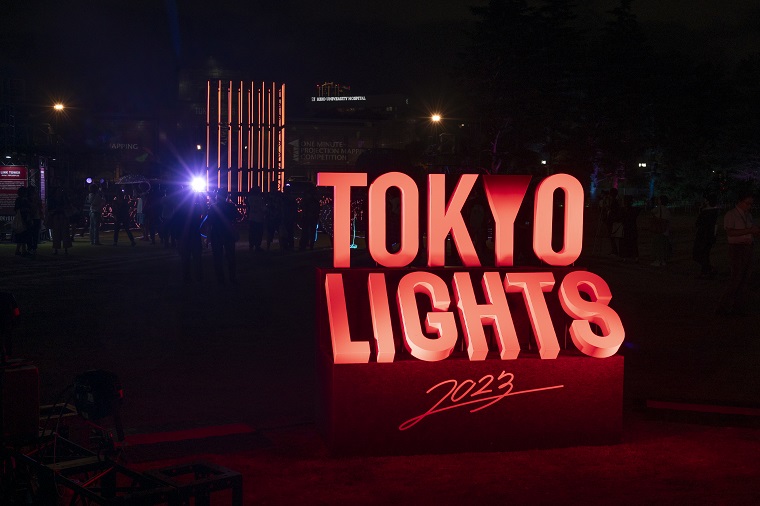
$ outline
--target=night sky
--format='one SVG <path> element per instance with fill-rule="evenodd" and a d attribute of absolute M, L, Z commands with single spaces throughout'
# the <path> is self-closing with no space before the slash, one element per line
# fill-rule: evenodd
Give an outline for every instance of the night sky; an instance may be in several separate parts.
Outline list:
<path fill-rule="evenodd" d="M 41 102 L 57 99 L 88 108 L 114 108 L 126 112 L 137 112 L 172 102 L 176 94 L 176 69 L 183 67 L 197 67 L 209 64 L 240 71 L 254 79 L 286 82 L 291 101 L 311 95 L 315 85 L 328 80 L 350 85 L 356 94 L 405 93 L 434 103 L 446 95 L 453 65 L 466 44 L 466 32 L 473 20 L 468 7 L 487 3 L 481 0 L 446 0 L 426 1 L 382 0 L 313 2 L 308 0 L 263 1 L 115 0 L 30 1 L 12 0 L 9 14 L 4 16 L 1 39 L 0 68 L 3 74 L 27 78 L 30 97 Z M 706 56 L 733 61 L 760 48 L 760 4 L 755 0 L 717 2 L 710 0 L 634 0 L 634 10 L 645 29 L 653 46 L 661 50 L 683 50 L 698 58 Z M 584 25 L 599 26 L 605 12 L 618 5 L 614 0 L 579 1 L 578 15 Z"/>

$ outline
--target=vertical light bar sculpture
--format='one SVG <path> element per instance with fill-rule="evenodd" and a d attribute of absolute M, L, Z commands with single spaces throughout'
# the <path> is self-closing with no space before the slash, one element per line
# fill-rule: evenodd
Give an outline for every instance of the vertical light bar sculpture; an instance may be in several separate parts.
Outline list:
<path fill-rule="evenodd" d="M 216 187 L 243 194 L 255 186 L 264 191 L 284 189 L 285 109 L 285 85 L 276 83 L 233 81 L 208 81 L 207 104 L 206 167 L 208 180 L 216 173 Z"/>

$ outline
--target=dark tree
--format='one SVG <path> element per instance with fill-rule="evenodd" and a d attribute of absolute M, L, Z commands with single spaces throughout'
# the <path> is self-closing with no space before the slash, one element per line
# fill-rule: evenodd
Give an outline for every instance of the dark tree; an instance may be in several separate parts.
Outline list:
<path fill-rule="evenodd" d="M 537 75 L 541 59 L 539 47 L 538 18 L 524 0 L 491 0 L 487 6 L 471 9 L 478 21 L 471 37 L 471 45 L 463 56 L 461 83 L 474 117 L 478 118 L 481 136 L 478 140 L 489 155 L 481 159 L 487 170 L 494 173 L 509 170 L 502 165 L 513 165 L 523 151 L 526 144 L 541 136 L 542 126 L 534 107 L 538 103 L 539 91 L 532 79 Z"/>
<path fill-rule="evenodd" d="M 617 186 L 617 178 L 626 176 L 625 169 L 636 165 L 636 161 L 646 149 L 651 138 L 651 101 L 652 73 L 650 68 L 651 54 L 640 26 L 632 11 L 630 0 L 621 0 L 619 6 L 610 11 L 611 17 L 599 38 L 593 42 L 588 79 L 589 87 L 586 123 L 592 161 L 592 178 L 601 179 L 605 177 L 611 180 L 611 186 Z"/>

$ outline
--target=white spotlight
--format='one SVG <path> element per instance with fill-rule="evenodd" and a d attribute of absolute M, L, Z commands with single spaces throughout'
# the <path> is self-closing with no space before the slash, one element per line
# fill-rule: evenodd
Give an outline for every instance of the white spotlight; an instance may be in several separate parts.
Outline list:
<path fill-rule="evenodd" d="M 193 178 L 191 182 L 191 187 L 193 191 L 198 192 L 202 192 L 206 191 L 206 183 L 205 178 L 201 177 L 202 176 L 198 176 Z"/>

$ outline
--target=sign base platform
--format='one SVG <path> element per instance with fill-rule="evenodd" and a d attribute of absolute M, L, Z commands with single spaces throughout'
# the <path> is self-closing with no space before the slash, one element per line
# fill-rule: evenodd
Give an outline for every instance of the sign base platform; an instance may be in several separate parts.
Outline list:
<path fill-rule="evenodd" d="M 469 361 L 465 355 L 436 362 L 426 362 L 411 358 L 388 363 L 334 364 L 330 352 L 322 347 L 318 358 L 318 424 L 331 452 L 336 455 L 398 455 L 503 451 L 575 446 L 616 444 L 622 439 L 623 356 L 596 359 L 581 355 L 562 354 L 555 360 L 545 360 L 529 356 L 512 360 L 488 359 L 481 361 Z"/>

